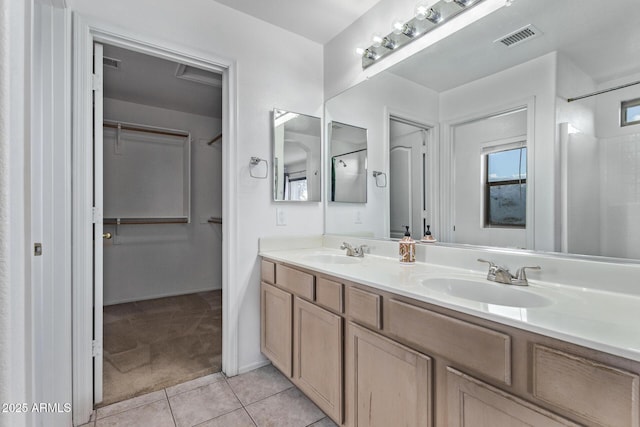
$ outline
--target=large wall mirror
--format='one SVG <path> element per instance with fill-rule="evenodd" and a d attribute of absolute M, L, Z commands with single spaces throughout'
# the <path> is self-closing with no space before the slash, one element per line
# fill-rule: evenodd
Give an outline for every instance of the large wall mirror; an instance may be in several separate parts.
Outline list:
<path fill-rule="evenodd" d="M 329 151 L 330 173 L 331 180 L 330 185 L 330 202 L 365 203 L 367 200 L 367 130 L 359 127 L 334 121 L 329 124 Z"/>
<path fill-rule="evenodd" d="M 383 188 L 371 187 L 366 205 L 346 207 L 327 205 L 326 233 L 397 238 L 399 225 L 411 225 L 413 237 L 420 237 L 427 224 L 440 242 L 557 252 L 640 260 L 640 83 L 640 44 L 640 10 L 633 0 L 606 2 L 599 0 L 518 0 L 329 100 L 326 104 L 326 117 L 342 117 L 369 129 L 368 148 L 369 169 L 387 173 L 388 185 Z M 596 96 L 580 97 L 604 90 Z"/>
<path fill-rule="evenodd" d="M 274 167 L 274 201 L 283 201 L 317 202 L 321 200 L 321 119 L 316 117 L 278 109 L 273 109 Z"/>

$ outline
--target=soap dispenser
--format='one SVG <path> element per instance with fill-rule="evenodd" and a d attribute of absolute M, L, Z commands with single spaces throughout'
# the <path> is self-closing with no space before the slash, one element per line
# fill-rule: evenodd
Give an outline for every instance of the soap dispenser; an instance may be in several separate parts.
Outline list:
<path fill-rule="evenodd" d="M 426 225 L 427 230 L 421 240 L 421 242 L 426 243 L 433 243 L 437 241 L 433 236 L 430 230 L 430 225 Z"/>
<path fill-rule="evenodd" d="M 415 241 L 411 237 L 409 230 L 409 226 L 404 226 L 406 229 L 404 236 L 399 243 L 399 247 L 400 263 L 406 264 L 415 263 Z"/>

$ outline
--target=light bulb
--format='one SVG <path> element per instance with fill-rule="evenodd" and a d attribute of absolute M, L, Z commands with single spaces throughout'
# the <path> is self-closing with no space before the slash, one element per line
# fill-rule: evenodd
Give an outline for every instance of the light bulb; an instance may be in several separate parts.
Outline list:
<path fill-rule="evenodd" d="M 383 37 L 378 34 L 374 34 L 372 38 L 372 45 L 377 48 L 381 46 L 383 41 Z"/>
<path fill-rule="evenodd" d="M 355 50 L 356 55 L 361 56 L 364 54 L 365 50 L 364 48 L 359 47 L 358 46 Z"/>
<path fill-rule="evenodd" d="M 424 20 L 427 16 L 429 12 L 430 8 L 429 4 L 426 2 L 421 2 L 416 5 L 415 11 L 415 15 L 416 19 L 420 20 Z"/>
<path fill-rule="evenodd" d="M 392 25 L 393 25 L 393 33 L 397 35 L 402 34 L 402 33 L 404 29 L 404 22 L 400 20 L 395 20 Z"/>

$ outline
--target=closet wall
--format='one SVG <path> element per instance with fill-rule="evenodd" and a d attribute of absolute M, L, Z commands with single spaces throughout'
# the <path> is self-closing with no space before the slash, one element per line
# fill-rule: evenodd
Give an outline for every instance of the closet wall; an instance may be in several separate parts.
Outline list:
<path fill-rule="evenodd" d="M 117 100 L 104 98 L 104 119 L 189 131 L 191 135 L 191 220 L 189 224 L 120 225 L 117 230 L 114 225 L 105 225 L 105 232 L 112 232 L 115 238 L 105 241 L 104 254 L 104 299 L 105 305 L 222 288 L 222 259 L 221 246 L 222 230 L 220 225 L 206 222 L 209 217 L 221 217 L 222 211 L 221 141 L 210 146 L 206 143 L 221 133 L 221 119 L 203 116 Z M 139 173 L 143 174 L 149 165 L 141 164 Z"/>

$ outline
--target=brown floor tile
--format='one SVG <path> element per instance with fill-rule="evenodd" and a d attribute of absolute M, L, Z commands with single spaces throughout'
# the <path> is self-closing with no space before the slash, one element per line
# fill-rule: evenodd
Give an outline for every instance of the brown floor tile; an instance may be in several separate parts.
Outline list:
<path fill-rule="evenodd" d="M 165 427 L 174 427 L 174 421 L 167 399 L 158 401 L 107 417 L 96 420 L 96 427 L 123 427 L 142 426 Z"/>
<path fill-rule="evenodd" d="M 169 400 L 176 423 L 177 427 L 190 427 L 231 412 L 242 407 L 241 403 L 236 397 L 231 389 L 225 381 L 219 381 L 205 386 L 170 397 Z"/>
<path fill-rule="evenodd" d="M 268 365 L 261 368 L 233 377 L 227 379 L 227 381 L 242 403 L 247 405 L 293 387 L 293 384 L 272 365 Z"/>
<path fill-rule="evenodd" d="M 295 387 L 247 406 L 246 409 L 258 427 L 305 427 L 326 417 L 324 413 Z"/>
<path fill-rule="evenodd" d="M 237 410 L 209 421 L 203 423 L 198 425 L 198 427 L 255 427 L 254 423 L 244 408 L 242 408 Z"/>

